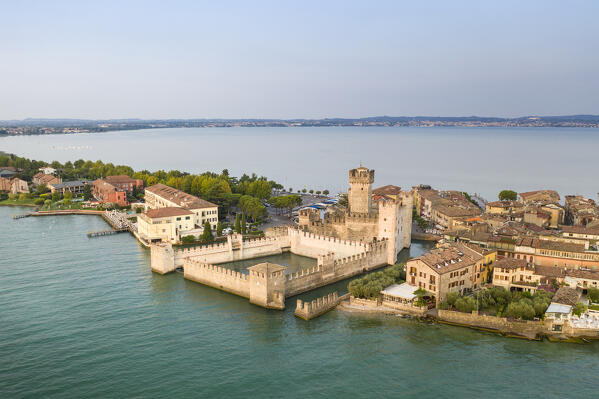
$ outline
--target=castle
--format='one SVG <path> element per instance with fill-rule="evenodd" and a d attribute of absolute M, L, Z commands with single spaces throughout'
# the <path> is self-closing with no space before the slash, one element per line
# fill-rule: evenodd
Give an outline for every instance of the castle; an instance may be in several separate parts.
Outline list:
<path fill-rule="evenodd" d="M 162 274 L 174 271 L 179 267 L 183 269 L 184 278 L 247 298 L 256 305 L 274 309 L 284 309 L 286 298 L 390 264 L 394 264 L 399 251 L 410 245 L 412 196 L 391 185 L 373 191 L 374 171 L 361 167 L 350 171 L 350 189 L 348 197 L 348 208 L 346 212 L 337 211 L 326 215 L 323 222 L 315 212 L 302 211 L 300 215 L 300 227 L 282 226 L 268 229 L 264 238 L 249 239 L 237 234 L 227 236 L 227 242 L 210 245 L 176 249 L 169 242 L 151 243 L 151 266 L 153 271 Z M 261 263 L 248 268 L 248 274 L 238 272 L 217 265 L 228 262 L 284 253 L 288 252 L 317 259 L 317 266 L 289 274 L 285 267 L 270 263 Z"/>
<path fill-rule="evenodd" d="M 362 166 L 349 171 L 348 205 L 345 211 L 337 210 L 325 213 L 323 218 L 320 217 L 320 211 L 313 209 L 304 209 L 299 212 L 299 225 L 301 229 L 325 236 L 330 236 L 347 240 L 356 240 L 369 242 L 385 239 L 389 241 L 387 263 L 394 264 L 398 254 L 402 249 L 410 246 L 413 198 L 411 193 L 402 191 L 396 186 L 386 186 L 375 190 L 371 189 L 374 179 L 375 171 Z"/>

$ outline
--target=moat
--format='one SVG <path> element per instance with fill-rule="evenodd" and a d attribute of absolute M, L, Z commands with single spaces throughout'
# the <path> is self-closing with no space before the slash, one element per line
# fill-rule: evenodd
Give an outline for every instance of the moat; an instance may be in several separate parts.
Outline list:
<path fill-rule="evenodd" d="M 269 395 L 290 397 L 335 396 L 368 397 L 445 397 L 485 395 L 493 391 L 493 397 L 532 397 L 543 391 L 543 397 L 592 397 L 596 391 L 596 376 L 599 369 L 599 344 L 580 345 L 518 340 L 458 327 L 424 323 L 397 317 L 356 315 L 334 310 L 308 323 L 293 316 L 294 305 L 283 311 L 266 310 L 251 304 L 245 299 L 183 279 L 177 272 L 162 276 L 149 271 L 149 251 L 138 244 L 132 236 L 126 234 L 87 239 L 86 232 L 108 227 L 99 216 L 69 216 L 12 220 L 12 215 L 21 209 L 4 207 L 0 209 L 0 301 L 3 305 L 0 326 L 1 391 L 5 397 L 188 397 L 193 395 L 211 397 L 262 397 Z M 347 286 L 347 280 L 298 296 L 307 300 Z M 415 241 L 409 251 L 402 251 L 401 258 L 420 255 L 430 244 Z M 546 375 L 552 375 L 551 383 L 547 384 Z"/>

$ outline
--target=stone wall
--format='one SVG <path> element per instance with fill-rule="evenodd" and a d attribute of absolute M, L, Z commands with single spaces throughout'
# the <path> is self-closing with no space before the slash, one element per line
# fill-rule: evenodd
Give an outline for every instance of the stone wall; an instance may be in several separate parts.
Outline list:
<path fill-rule="evenodd" d="M 511 321 L 506 318 L 483 315 L 479 315 L 477 311 L 470 313 L 465 313 L 454 311 L 438 309 L 438 319 L 444 321 L 457 324 L 474 327 L 497 330 L 504 333 L 521 335 L 531 339 L 548 332 L 548 328 L 543 321 Z"/>
<path fill-rule="evenodd" d="M 176 250 L 174 254 L 174 260 L 175 266 L 181 266 L 185 258 L 190 257 L 205 263 L 215 264 L 279 254 L 289 248 L 289 240 L 286 235 L 251 239 L 242 239 L 241 235 L 234 234 L 227 236 L 227 242 L 223 243 L 217 243 L 210 245 L 203 245 Z"/>
<path fill-rule="evenodd" d="M 290 247 L 292 253 L 309 257 L 316 258 L 320 255 L 334 252 L 337 257 L 345 257 L 366 251 L 368 247 L 367 243 L 358 241 L 346 240 L 328 236 L 328 237 L 297 229 L 289 228 L 288 234 Z"/>
<path fill-rule="evenodd" d="M 225 268 L 192 260 L 188 258 L 184 263 L 184 278 L 190 280 L 244 297 L 250 298 L 250 283 L 248 275 Z"/>
<path fill-rule="evenodd" d="M 335 260 L 335 254 L 331 253 L 324 255 L 319 255 L 317 259 L 317 266 L 299 271 L 295 273 L 291 273 L 286 276 L 285 296 L 288 297 L 345 279 L 355 275 L 387 265 L 387 240 L 365 246 L 368 251 Z"/>
<path fill-rule="evenodd" d="M 320 298 L 318 298 L 310 302 L 305 302 L 300 299 L 297 300 L 297 306 L 295 312 L 294 311 L 295 316 L 299 317 L 305 320 L 309 320 L 313 318 L 317 317 L 325 313 L 338 305 L 340 299 L 337 292 L 334 292 Z"/>

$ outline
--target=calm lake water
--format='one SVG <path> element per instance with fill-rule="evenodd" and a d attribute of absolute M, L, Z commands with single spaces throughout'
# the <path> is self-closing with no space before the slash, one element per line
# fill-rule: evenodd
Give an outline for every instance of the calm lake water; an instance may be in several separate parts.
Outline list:
<path fill-rule="evenodd" d="M 136 169 L 177 169 L 190 172 L 219 171 L 226 168 L 234 175 L 254 172 L 274 179 L 289 188 L 328 189 L 332 192 L 347 190 L 347 171 L 361 163 L 376 170 L 376 185 L 394 184 L 406 188 L 422 183 L 445 189 L 456 189 L 481 194 L 489 200 L 495 199 L 501 189 L 510 188 L 519 192 L 551 187 L 563 194 L 583 194 L 596 199 L 599 189 L 598 177 L 599 163 L 599 129 L 566 128 L 388 128 L 201 128 L 157 129 L 87 134 L 12 137 L 0 138 L 0 150 L 47 161 L 89 159 L 130 165 Z"/>
<path fill-rule="evenodd" d="M 245 299 L 184 280 L 179 273 L 162 276 L 150 272 L 148 251 L 126 234 L 87 239 L 85 232 L 107 228 L 105 222 L 97 216 L 65 216 L 12 220 L 12 215 L 27 210 L 0 206 L 0 398 L 192 397 L 229 398 L 287 397 L 292 398 L 332 397 L 371 398 L 385 397 L 448 398 L 456 397 L 529 398 L 595 398 L 599 368 L 599 344 L 581 345 L 531 342 L 455 327 L 425 324 L 396 317 L 354 315 L 335 310 L 308 323 L 293 316 L 295 298 L 288 300 L 286 311 L 270 311 L 252 305 Z M 426 249 L 424 243 L 415 243 L 400 256 L 417 256 Z M 308 299 L 348 285 L 344 282 L 300 297 Z"/>

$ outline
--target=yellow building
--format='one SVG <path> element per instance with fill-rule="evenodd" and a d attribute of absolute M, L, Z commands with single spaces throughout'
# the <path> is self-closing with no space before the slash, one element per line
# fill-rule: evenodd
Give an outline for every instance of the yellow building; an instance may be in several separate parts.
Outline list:
<path fill-rule="evenodd" d="M 148 243 L 164 241 L 174 243 L 180 242 L 182 237 L 189 235 L 197 236 L 201 234 L 201 230 L 195 228 L 194 217 L 194 212 L 177 207 L 163 207 L 165 208 L 153 209 L 139 215 L 137 223 L 139 236 Z"/>
<path fill-rule="evenodd" d="M 178 207 L 192 212 L 194 216 L 192 219 L 196 228 L 203 228 L 205 222 L 209 222 L 213 230 L 215 230 L 218 222 L 218 206 L 210 202 L 189 194 L 177 189 L 161 184 L 156 184 L 145 189 L 146 210 L 151 209 L 156 209 L 168 207 Z"/>

